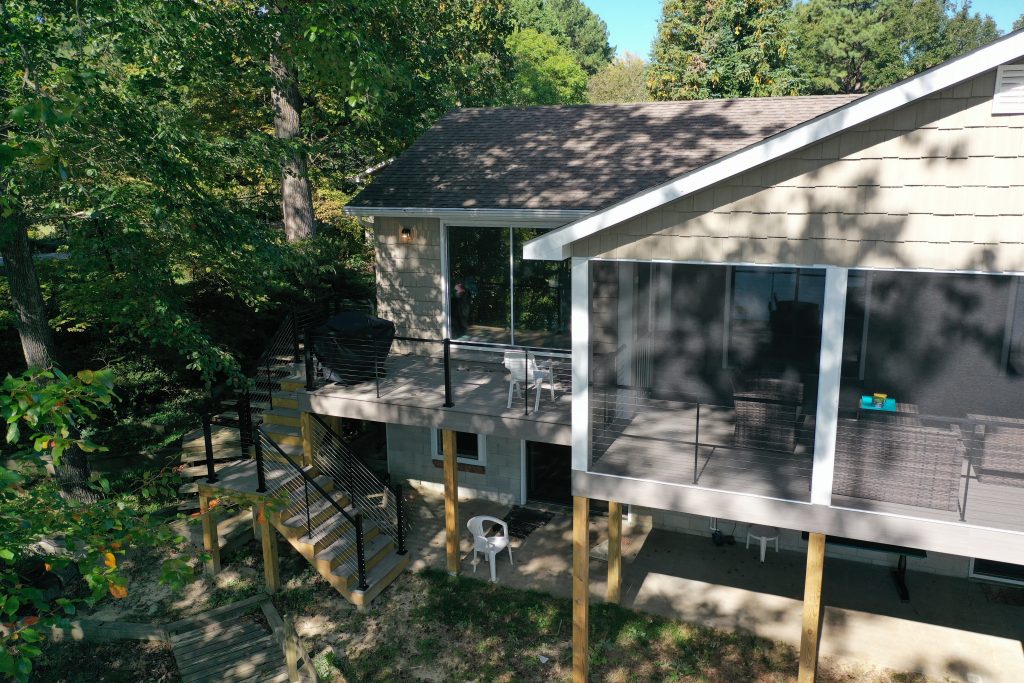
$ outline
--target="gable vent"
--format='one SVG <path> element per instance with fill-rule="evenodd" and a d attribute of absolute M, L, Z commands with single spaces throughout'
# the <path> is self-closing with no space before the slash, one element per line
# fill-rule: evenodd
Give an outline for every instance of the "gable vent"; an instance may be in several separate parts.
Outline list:
<path fill-rule="evenodd" d="M 992 114 L 1024 114 L 1024 64 L 998 66 L 993 104 Z"/>

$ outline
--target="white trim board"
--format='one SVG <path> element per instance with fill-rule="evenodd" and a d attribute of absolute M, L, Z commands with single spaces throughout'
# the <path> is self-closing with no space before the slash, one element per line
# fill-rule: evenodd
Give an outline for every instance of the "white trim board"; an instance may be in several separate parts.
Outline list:
<path fill-rule="evenodd" d="M 524 244 L 524 258 L 536 260 L 561 260 L 570 256 L 569 245 L 649 211 L 797 151 L 803 148 L 993 69 L 1024 55 L 1024 31 L 1017 31 L 973 51 L 777 134 L 728 155 L 661 185 L 656 186 Z"/>

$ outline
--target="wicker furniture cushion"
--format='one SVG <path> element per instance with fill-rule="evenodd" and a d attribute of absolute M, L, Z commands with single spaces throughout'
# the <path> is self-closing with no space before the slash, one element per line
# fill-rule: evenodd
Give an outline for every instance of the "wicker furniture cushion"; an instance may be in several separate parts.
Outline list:
<path fill-rule="evenodd" d="M 846 419 L 841 419 L 838 424 L 833 488 L 834 494 L 947 511 L 958 511 L 958 492 L 965 450 L 957 430 Z"/>

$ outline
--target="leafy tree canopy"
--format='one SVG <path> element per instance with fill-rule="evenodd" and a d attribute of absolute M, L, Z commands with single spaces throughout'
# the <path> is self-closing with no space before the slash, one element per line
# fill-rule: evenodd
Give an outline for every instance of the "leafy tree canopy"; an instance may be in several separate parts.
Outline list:
<path fill-rule="evenodd" d="M 571 53 L 551 36 L 531 28 L 514 32 L 507 41 L 509 52 L 513 55 L 515 67 L 515 77 L 511 99 L 512 103 L 518 105 L 582 104 L 586 97 L 587 75 Z"/>
<path fill-rule="evenodd" d="M 588 100 L 593 103 L 624 103 L 643 102 L 649 99 L 646 86 L 646 62 L 637 55 L 628 52 L 616 59 L 590 78 L 588 85 Z"/>
<path fill-rule="evenodd" d="M 531 28 L 554 37 L 565 47 L 571 51 L 579 63 L 588 74 L 594 74 L 612 60 L 614 51 L 609 43 L 607 24 L 581 0 L 511 0 L 511 12 L 517 28 L 522 29 Z"/>
<path fill-rule="evenodd" d="M 792 42 L 789 18 L 789 0 L 665 0 L 653 49 L 653 56 L 647 79 L 650 94 L 655 100 L 697 99 L 788 94 L 795 91 L 795 81 L 786 62 Z"/>
<path fill-rule="evenodd" d="M 797 44 L 793 54 L 793 64 L 802 81 L 801 90 L 809 94 L 840 92 L 851 93 L 871 91 L 898 81 L 993 40 L 1000 34 L 992 18 L 971 12 L 969 1 L 961 6 L 941 0 L 809 0 L 796 6 L 793 18 Z"/>

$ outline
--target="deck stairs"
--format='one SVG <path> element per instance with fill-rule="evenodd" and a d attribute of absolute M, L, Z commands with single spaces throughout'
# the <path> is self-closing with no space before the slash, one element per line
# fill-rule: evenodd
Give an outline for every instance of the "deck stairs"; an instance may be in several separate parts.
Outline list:
<path fill-rule="evenodd" d="M 340 436 L 323 421 L 307 418 L 305 439 L 296 393 L 304 388 L 303 366 L 295 361 L 295 350 L 302 354 L 302 341 L 293 347 L 291 330 L 282 327 L 262 361 L 251 402 L 253 421 L 259 424 L 260 445 L 270 491 L 279 501 L 268 513 L 268 520 L 289 543 L 339 593 L 355 606 L 362 608 L 395 580 L 410 564 L 409 554 L 399 551 L 398 525 L 403 524 L 395 491 L 360 461 Z M 241 459 L 239 428 L 218 433 L 214 443 L 215 467 L 256 467 L 251 458 Z M 358 513 L 362 528 L 364 586 L 359 585 L 359 562 L 355 525 Z M 229 405 L 221 416 L 227 422 L 238 421 L 237 407 Z M 196 463 L 196 477 L 205 476 L 205 460 Z M 202 430 L 198 442 L 189 442 L 193 447 L 204 448 Z"/>

